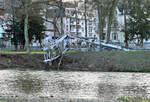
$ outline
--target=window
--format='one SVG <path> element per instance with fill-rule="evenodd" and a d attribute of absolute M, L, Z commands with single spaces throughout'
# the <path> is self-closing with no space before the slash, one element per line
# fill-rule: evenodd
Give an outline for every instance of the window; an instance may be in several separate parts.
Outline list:
<path fill-rule="evenodd" d="M 113 33 L 113 40 L 117 40 L 118 36 L 117 37 L 117 33 Z"/>
<path fill-rule="evenodd" d="M 106 33 L 103 33 L 102 38 L 102 40 L 105 40 Z"/>
<path fill-rule="evenodd" d="M 77 20 L 77 24 L 79 24 L 79 20 Z"/>
<path fill-rule="evenodd" d="M 68 31 L 68 24 L 66 27 L 66 31 Z"/>
<path fill-rule="evenodd" d="M 68 23 L 68 19 L 67 18 L 66 23 Z"/>
<path fill-rule="evenodd" d="M 84 25 L 84 22 L 82 20 L 82 25 Z"/>
<path fill-rule="evenodd" d="M 88 29 L 90 34 L 91 32 L 92 34 L 92 28 L 91 27 Z"/>
<path fill-rule="evenodd" d="M 84 32 L 84 28 L 82 26 L 82 32 Z"/>
<path fill-rule="evenodd" d="M 74 16 L 75 16 L 75 12 L 73 11 L 71 11 L 71 15 Z"/>
<path fill-rule="evenodd" d="M 90 20 L 89 25 L 92 25 L 92 22 Z"/>
<path fill-rule="evenodd" d="M 75 28 L 72 26 L 70 26 L 70 31 L 73 32 L 74 32 L 76 28 Z"/>
<path fill-rule="evenodd" d="M 74 22 L 73 19 L 70 18 L 70 23 L 73 23 Z"/>
<path fill-rule="evenodd" d="M 89 33 L 90 38 L 92 35 L 92 33 Z"/>

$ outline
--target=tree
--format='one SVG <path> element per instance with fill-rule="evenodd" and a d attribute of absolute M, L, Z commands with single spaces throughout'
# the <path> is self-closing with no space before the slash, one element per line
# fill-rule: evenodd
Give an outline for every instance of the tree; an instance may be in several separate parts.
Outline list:
<path fill-rule="evenodd" d="M 24 31 L 25 41 L 25 45 L 27 49 L 28 54 L 30 51 L 29 44 L 29 40 L 28 27 L 28 16 L 29 18 L 28 11 L 28 4 L 31 2 L 28 0 L 22 0 L 22 3 L 24 11 L 25 18 L 24 19 Z"/>
<path fill-rule="evenodd" d="M 13 38 L 11 40 L 14 45 L 16 46 L 16 50 L 18 49 L 18 45 L 22 45 L 21 48 L 24 49 L 25 44 L 24 25 L 25 21 L 24 23 L 24 18 L 20 19 L 22 20 L 16 20 L 12 22 L 13 21 L 9 21 L 9 24 L 7 25 L 7 29 L 5 30 L 8 35 L 11 36 L 12 34 Z M 42 24 L 45 22 L 41 21 L 40 20 L 38 17 L 30 18 L 29 16 L 29 23 L 28 27 L 29 35 L 28 40 L 29 38 L 29 44 L 31 43 L 34 38 L 39 41 L 39 42 L 41 46 L 41 40 L 42 40 L 44 35 L 43 32 L 45 29 L 44 25 Z M 14 34 L 14 29 L 15 31 L 15 37 Z"/>
<path fill-rule="evenodd" d="M 25 24 L 21 21 L 13 20 L 10 19 L 7 24 L 6 27 L 7 25 L 7 29 L 5 29 L 5 31 L 8 37 L 9 36 L 11 39 L 11 43 L 15 46 L 15 50 L 18 50 L 18 45 L 22 44 L 26 41 L 24 41 L 24 36 L 23 32 L 24 26 L 23 24 Z"/>
<path fill-rule="evenodd" d="M 36 17 L 29 18 L 29 38 L 30 44 L 34 38 L 35 36 L 35 40 L 39 42 L 40 43 L 40 47 L 42 47 L 42 39 L 44 38 L 44 34 L 43 31 L 45 31 L 45 28 L 43 19 L 40 17 L 36 16 Z"/>
<path fill-rule="evenodd" d="M 98 19 L 99 21 L 98 26 L 98 30 L 100 41 L 102 40 L 104 27 L 105 25 L 105 20 L 107 13 L 106 15 L 107 12 L 105 6 L 106 6 L 105 3 L 106 5 L 105 0 L 94 0 L 93 2 L 95 3 L 94 7 L 96 4 L 96 8 L 98 12 Z M 101 12 L 104 11 L 106 12 Z"/>
<path fill-rule="evenodd" d="M 111 31 L 112 22 L 114 18 L 115 11 L 119 0 L 110 0 L 111 3 L 108 8 L 108 12 L 107 23 L 107 43 L 111 42 L 110 41 L 110 37 Z"/>
<path fill-rule="evenodd" d="M 119 6 L 121 6 L 119 8 L 121 9 L 122 13 L 124 16 L 124 27 L 123 31 L 125 34 L 125 38 L 124 43 L 125 41 L 125 47 L 128 48 L 129 35 L 127 31 L 127 25 L 128 27 L 127 22 L 127 17 L 129 9 L 128 10 L 128 5 L 130 1 L 128 0 L 122 0 Z"/>
<path fill-rule="evenodd" d="M 64 24 L 63 19 L 65 15 L 65 6 L 66 6 L 64 2 L 61 0 L 47 0 L 45 1 L 40 1 L 39 3 L 45 4 L 45 7 L 47 8 L 43 8 L 47 11 L 43 14 L 47 15 L 45 19 L 44 17 L 43 20 L 44 20 L 48 23 L 51 23 L 53 25 L 54 37 L 54 38 L 56 37 L 56 33 L 58 33 L 59 36 L 64 34 Z"/>
<path fill-rule="evenodd" d="M 40 14 L 42 9 L 41 7 L 41 3 L 44 3 L 42 2 L 38 2 L 38 0 L 34 1 L 34 2 L 31 0 L 5 0 L 5 4 L 9 4 L 7 5 L 9 6 L 5 7 L 7 12 L 11 14 L 12 16 L 13 14 L 13 19 L 16 20 L 16 19 L 20 21 L 23 20 L 24 20 L 24 28 L 22 28 L 24 32 L 25 43 L 27 51 L 28 52 L 30 51 L 29 46 L 30 41 L 28 40 L 30 40 L 29 37 L 29 27 L 28 29 L 29 25 L 29 18 L 34 17 L 34 18 L 36 17 L 40 17 L 40 19 L 43 15 Z M 15 31 L 14 34 L 15 36 Z M 41 24 L 43 24 L 42 22 Z"/>
<path fill-rule="evenodd" d="M 84 14 L 85 26 L 85 37 L 87 37 L 87 0 L 84 0 Z"/>
<path fill-rule="evenodd" d="M 143 46 L 143 43 L 144 39 L 147 40 L 150 38 L 150 29 L 149 31 L 150 25 L 150 10 L 149 12 L 150 8 L 150 1 L 148 0 L 140 1 L 142 0 L 133 0 L 129 3 L 129 7 L 128 18 L 129 18 L 127 24 L 128 24 L 127 31 L 128 35 L 129 33 L 129 38 L 131 41 L 136 40 L 137 40 L 137 44 L 141 46 Z"/>
<path fill-rule="evenodd" d="M 64 12 L 65 10 L 64 9 L 62 0 L 60 0 L 58 8 L 59 7 L 60 8 L 60 12 L 61 16 L 60 15 L 61 21 L 61 35 L 65 34 L 64 33 L 63 18 Z"/>
<path fill-rule="evenodd" d="M 99 19 L 98 27 L 98 31 L 100 40 L 102 40 L 104 37 L 104 29 L 106 24 L 107 26 L 107 43 L 111 42 L 110 41 L 110 36 L 112 23 L 115 16 L 115 11 L 119 0 L 93 0 L 94 4 L 95 3 L 94 7 L 96 4 L 96 8 L 98 12 L 98 21 Z"/>

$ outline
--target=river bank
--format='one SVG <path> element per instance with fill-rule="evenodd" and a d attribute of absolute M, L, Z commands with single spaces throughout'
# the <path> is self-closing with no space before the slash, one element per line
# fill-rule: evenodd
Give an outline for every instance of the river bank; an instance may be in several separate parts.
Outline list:
<path fill-rule="evenodd" d="M 109 72 L 113 71 L 122 72 L 150 72 L 150 51 L 103 51 L 99 52 L 89 52 L 85 53 L 81 52 L 69 53 L 65 55 L 65 59 L 63 63 L 65 69 L 77 70 L 76 68 L 80 68 L 78 70 L 89 71 L 104 71 Z"/>
<path fill-rule="evenodd" d="M 75 51 L 77 52 L 66 53 L 63 57 L 63 59 L 61 65 L 59 69 L 61 70 L 70 71 L 106 71 L 110 72 L 114 71 L 137 72 L 150 72 L 150 51 L 111 51 L 91 52 L 86 52 L 86 53 Z M 49 65 L 43 62 L 43 54 L 28 54 L 30 55 L 24 54 L 14 54 L 0 53 L 0 67 L 1 69 L 10 68 L 18 68 L 39 69 L 37 70 L 41 69 L 41 70 L 45 69 L 56 70 L 58 66 L 59 58 L 57 61 L 53 62 L 53 66 L 49 66 Z"/>
<path fill-rule="evenodd" d="M 40 70 L 38 69 L 43 69 L 47 67 L 47 66 L 43 61 L 43 55 L 41 54 L 18 54 L 12 53 L 14 54 L 8 53 L 10 54 L 6 53 L 0 53 L 0 69 L 19 69 L 17 68 L 22 69 L 28 69 L 26 68 L 33 70 L 31 69 L 36 69 Z"/>

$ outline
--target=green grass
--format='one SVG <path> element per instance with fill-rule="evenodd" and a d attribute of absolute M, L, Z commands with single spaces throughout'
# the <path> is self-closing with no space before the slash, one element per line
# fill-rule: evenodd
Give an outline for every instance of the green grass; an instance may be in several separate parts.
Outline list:
<path fill-rule="evenodd" d="M 150 100 L 149 99 L 139 98 L 126 97 L 121 97 L 117 100 L 124 102 L 150 102 Z"/>
<path fill-rule="evenodd" d="M 78 50 L 68 50 L 67 53 L 74 53 L 78 52 Z"/>
<path fill-rule="evenodd" d="M 18 51 L 6 50 L 0 50 L 0 53 L 5 54 L 27 54 L 27 52 L 25 51 Z M 45 51 L 37 50 L 31 50 L 30 54 L 43 54 L 44 52 Z"/>
<path fill-rule="evenodd" d="M 150 68 L 121 68 L 123 69 L 119 69 L 119 71 L 124 72 L 150 72 Z"/>
<path fill-rule="evenodd" d="M 8 102 L 6 101 L 0 100 L 0 102 Z"/>
<path fill-rule="evenodd" d="M 27 52 L 25 51 L 20 50 L 16 51 L 8 50 L 0 50 L 0 53 L 5 54 L 27 54 Z M 40 50 L 32 50 L 31 49 L 30 54 L 44 54 L 44 51 Z M 74 53 L 78 51 L 76 50 L 71 50 L 67 51 L 67 53 Z M 53 51 L 53 54 L 56 54 L 56 51 Z"/>

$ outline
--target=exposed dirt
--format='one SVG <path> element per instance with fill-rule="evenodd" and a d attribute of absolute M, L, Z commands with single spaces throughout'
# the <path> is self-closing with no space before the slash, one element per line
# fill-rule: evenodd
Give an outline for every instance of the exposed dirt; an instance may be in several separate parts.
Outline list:
<path fill-rule="evenodd" d="M 38 54 L 28 54 L 30 55 L 24 54 L 0 54 L 0 67 L 1 69 L 12 68 L 16 68 L 27 69 L 25 68 L 32 69 L 45 69 L 47 66 L 47 64 L 43 63 L 43 55 L 41 54 L 42 55 Z"/>
<path fill-rule="evenodd" d="M 100 52 L 89 52 L 85 53 L 81 52 L 66 54 L 63 61 L 63 68 L 69 70 L 67 69 L 74 70 L 91 71 L 127 71 L 124 69 L 129 69 L 129 71 L 131 67 L 133 71 L 135 71 L 139 72 L 139 69 L 143 69 L 144 67 L 144 72 L 149 72 L 150 66 L 150 51 L 131 51 L 127 52 L 123 51 L 104 51 Z"/>

